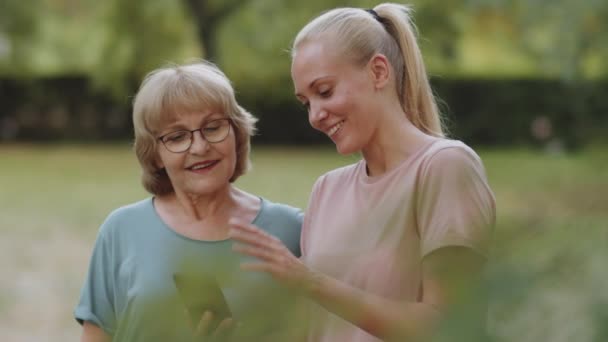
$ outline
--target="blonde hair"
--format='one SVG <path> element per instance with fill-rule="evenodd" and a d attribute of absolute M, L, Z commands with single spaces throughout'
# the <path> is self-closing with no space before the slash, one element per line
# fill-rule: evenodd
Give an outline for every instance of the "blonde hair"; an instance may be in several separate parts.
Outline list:
<path fill-rule="evenodd" d="M 373 11 L 368 11 L 356 8 L 339 8 L 331 10 L 317 17 L 310 22 L 299 32 L 294 41 L 292 49 L 292 59 L 296 55 L 298 47 L 306 42 L 322 38 L 331 40 L 332 45 L 339 49 L 338 53 L 352 60 L 355 64 L 363 66 L 377 53 L 385 55 L 390 63 L 395 74 L 396 92 L 402 106 L 409 120 L 419 129 L 428 134 L 440 137 L 444 136 L 441 117 L 427 75 L 421 52 L 417 43 L 416 28 L 411 19 L 412 8 L 408 6 L 390 3 L 384 3 L 374 7 Z"/>
<path fill-rule="evenodd" d="M 250 168 L 250 138 L 255 132 L 256 118 L 237 103 L 232 85 L 224 73 L 215 65 L 206 61 L 198 61 L 191 64 L 179 65 L 171 64 L 153 71 L 145 77 L 133 102 L 133 120 L 135 140 L 134 149 L 142 169 L 142 184 L 147 191 L 155 195 L 160 195 L 172 193 L 174 189 L 168 176 L 164 169 L 157 166 L 157 158 L 158 136 L 163 126 L 179 115 L 185 113 L 191 113 L 210 109 L 225 114 L 231 119 L 236 139 L 236 153 L 237 157 L 236 166 L 229 182 L 233 182 Z"/>

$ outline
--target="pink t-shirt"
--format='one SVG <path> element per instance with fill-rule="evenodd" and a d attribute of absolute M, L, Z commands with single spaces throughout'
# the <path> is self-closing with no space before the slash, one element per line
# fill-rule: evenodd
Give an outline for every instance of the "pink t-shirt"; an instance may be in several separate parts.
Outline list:
<path fill-rule="evenodd" d="M 419 301 L 421 297 L 421 260 L 433 251 L 446 246 L 462 246 L 473 249 L 484 256 L 488 254 L 488 246 L 495 219 L 495 200 L 487 181 L 482 162 L 475 152 L 462 142 L 444 139 L 436 139 L 420 149 L 397 167 L 380 176 L 372 177 L 367 176 L 365 161 L 334 170 L 320 177 L 314 186 L 304 221 L 301 242 L 304 262 L 314 269 L 370 293 L 401 301 Z M 317 305 L 313 305 L 312 323 L 309 341 L 348 342 L 378 341 L 380 340 Z"/>

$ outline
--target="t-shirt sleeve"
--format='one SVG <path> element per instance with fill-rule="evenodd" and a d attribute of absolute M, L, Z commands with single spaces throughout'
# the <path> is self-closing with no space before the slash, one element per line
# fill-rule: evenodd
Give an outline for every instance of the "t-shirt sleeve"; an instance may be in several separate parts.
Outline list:
<path fill-rule="evenodd" d="M 113 335 L 115 329 L 116 319 L 113 301 L 115 292 L 113 275 L 115 274 L 114 269 L 114 265 L 110 224 L 107 220 L 101 227 L 95 243 L 86 278 L 81 291 L 80 299 L 74 311 L 75 318 L 81 325 L 85 321 L 91 322 L 103 329 L 106 333 Z"/>
<path fill-rule="evenodd" d="M 294 236 L 297 242 L 293 244 L 293 248 L 292 252 L 295 256 L 299 258 L 302 254 L 301 247 L 301 231 L 303 223 L 304 215 L 303 211 L 298 209 L 297 209 L 295 213 L 294 214 Z"/>
<path fill-rule="evenodd" d="M 426 165 L 422 170 L 417 198 L 417 216 L 418 226 L 421 242 L 421 258 L 442 247 L 453 246 L 467 247 L 487 257 L 488 253 L 490 240 L 495 220 L 495 203 L 494 196 L 488 184 L 483 166 L 478 156 L 466 146 L 443 148 L 432 155 Z"/>
<path fill-rule="evenodd" d="M 280 239 L 289 250 L 293 254 L 297 257 L 301 256 L 300 244 L 301 230 L 303 218 L 303 212 L 298 208 L 283 204 L 266 201 L 264 208 L 264 215 L 259 215 L 254 222 L 259 227 L 274 236 Z"/>

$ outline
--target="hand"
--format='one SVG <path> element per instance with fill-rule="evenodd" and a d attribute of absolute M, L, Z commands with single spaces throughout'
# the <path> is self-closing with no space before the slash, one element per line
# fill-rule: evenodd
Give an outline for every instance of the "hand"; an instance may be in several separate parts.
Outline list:
<path fill-rule="evenodd" d="M 307 292 L 311 287 L 315 278 L 313 272 L 305 266 L 305 264 L 292 254 L 279 239 L 263 231 L 251 224 L 238 220 L 232 219 L 229 223 L 231 227 L 230 233 L 230 237 L 237 242 L 233 246 L 233 250 L 239 253 L 257 258 L 259 262 L 246 262 L 241 264 L 241 268 L 245 270 L 263 272 L 269 273 L 273 278 L 291 289 L 300 292 Z"/>
<path fill-rule="evenodd" d="M 201 341 L 223 341 L 228 339 L 232 332 L 234 327 L 234 323 L 232 318 L 227 318 L 221 321 L 217 326 L 213 332 L 211 332 L 213 320 L 213 313 L 210 311 L 205 311 L 195 328 L 189 314 L 187 314 L 189 324 L 194 330 L 194 334 L 197 339 Z"/>

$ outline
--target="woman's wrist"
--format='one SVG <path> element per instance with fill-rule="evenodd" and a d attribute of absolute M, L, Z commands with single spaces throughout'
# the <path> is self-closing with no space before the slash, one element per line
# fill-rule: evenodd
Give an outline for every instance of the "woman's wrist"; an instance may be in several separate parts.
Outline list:
<path fill-rule="evenodd" d="M 311 298 L 317 298 L 321 294 L 321 290 L 322 286 L 325 276 L 321 273 L 313 270 L 309 270 L 305 281 L 302 287 L 302 291 L 304 296 Z"/>

